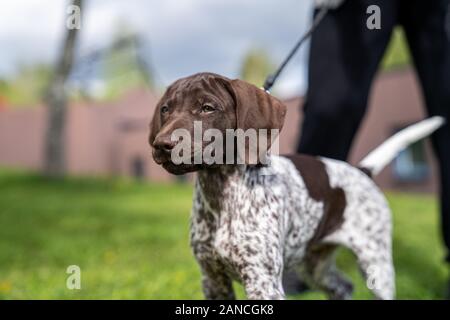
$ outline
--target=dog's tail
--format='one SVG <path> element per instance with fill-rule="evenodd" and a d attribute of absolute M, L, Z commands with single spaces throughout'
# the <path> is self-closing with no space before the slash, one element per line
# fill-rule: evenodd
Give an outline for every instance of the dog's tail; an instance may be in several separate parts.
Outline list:
<path fill-rule="evenodd" d="M 399 154 L 403 150 L 412 144 L 428 136 L 445 124 L 445 119 L 439 116 L 436 116 L 423 120 L 404 129 L 395 134 L 366 156 L 358 165 L 362 170 L 371 176 L 375 176 Z"/>

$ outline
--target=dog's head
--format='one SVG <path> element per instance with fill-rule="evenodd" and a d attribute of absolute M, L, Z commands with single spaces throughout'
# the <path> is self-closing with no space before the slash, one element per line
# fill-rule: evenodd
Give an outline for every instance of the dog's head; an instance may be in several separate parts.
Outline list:
<path fill-rule="evenodd" d="M 269 131 L 267 145 L 268 149 L 275 137 L 271 136 L 271 129 L 281 130 L 287 108 L 278 100 L 262 90 L 241 80 L 232 80 L 216 74 L 208 73 L 200 73 L 178 80 L 170 85 L 158 103 L 150 125 L 149 143 L 153 148 L 153 159 L 168 171 L 174 174 L 181 174 L 202 169 L 208 167 L 213 167 L 218 164 L 195 163 L 197 162 L 175 164 L 171 155 L 181 141 L 172 135 L 177 129 L 181 129 L 190 134 L 192 139 L 188 155 L 184 154 L 184 158 L 194 158 L 196 147 L 202 150 L 212 142 L 207 139 L 201 139 L 201 145 L 194 141 L 194 123 L 201 124 L 201 136 L 209 129 L 214 129 L 216 133 L 220 132 L 225 138 L 227 129 L 241 129 L 245 131 L 251 128 L 256 130 L 265 129 Z M 224 137 L 222 150 L 227 150 L 226 142 Z M 226 157 L 224 151 L 220 157 Z"/>

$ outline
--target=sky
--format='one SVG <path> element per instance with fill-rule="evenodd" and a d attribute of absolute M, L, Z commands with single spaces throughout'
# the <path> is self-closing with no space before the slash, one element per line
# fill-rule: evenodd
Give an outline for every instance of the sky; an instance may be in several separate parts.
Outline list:
<path fill-rule="evenodd" d="M 140 35 L 147 45 L 149 58 L 158 75 L 159 85 L 166 86 L 178 78 L 202 71 L 214 72 L 233 78 L 238 77 L 240 65 L 245 54 L 252 48 L 263 48 L 269 55 L 273 63 L 279 64 L 311 22 L 312 0 L 158 0 L 85 0 L 86 4 L 81 21 L 81 31 L 76 54 L 81 56 L 97 48 L 107 45 L 118 30 L 118 26 L 125 24 Z M 13 75 L 20 64 L 52 63 L 61 44 L 67 13 L 68 0 L 3 0 L 0 15 L 0 77 Z M 305 45 L 283 73 L 278 84 L 278 91 L 285 95 L 301 94 L 306 89 L 306 77 L 307 47 Z"/>

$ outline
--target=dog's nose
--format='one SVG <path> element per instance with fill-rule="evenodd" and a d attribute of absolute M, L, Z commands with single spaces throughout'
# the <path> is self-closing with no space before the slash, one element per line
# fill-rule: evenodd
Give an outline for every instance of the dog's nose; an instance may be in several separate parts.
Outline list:
<path fill-rule="evenodd" d="M 176 146 L 177 142 L 171 140 L 170 136 L 166 136 L 164 137 L 157 137 L 154 142 L 153 145 L 154 148 L 164 151 L 168 153 Z"/>

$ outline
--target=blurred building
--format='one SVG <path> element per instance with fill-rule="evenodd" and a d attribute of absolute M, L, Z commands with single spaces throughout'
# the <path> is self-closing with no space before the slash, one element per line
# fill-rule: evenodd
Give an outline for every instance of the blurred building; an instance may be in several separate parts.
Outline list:
<path fill-rule="evenodd" d="M 146 89 L 138 89 L 128 93 L 119 101 L 102 103 L 96 102 L 72 103 L 68 109 L 66 129 L 66 153 L 67 169 L 69 174 L 80 175 L 112 175 L 146 177 L 154 181 L 171 180 L 169 174 L 160 169 L 151 159 L 151 153 L 147 143 L 148 132 L 150 117 L 157 102 L 158 97 Z M 44 156 L 46 121 L 46 106 L 40 106 L 35 108 L 23 109 L 9 109 L 0 113 L 0 165 L 39 170 L 44 167 Z"/>
<path fill-rule="evenodd" d="M 130 92 L 118 101 L 111 103 L 76 103 L 71 105 L 68 112 L 66 136 L 66 153 L 68 172 L 75 175 L 112 175 L 129 176 L 157 181 L 168 181 L 176 179 L 153 162 L 147 140 L 149 122 L 157 101 L 157 96 L 145 89 L 138 89 Z M 408 69 L 404 69 L 381 74 L 377 79 L 371 95 L 369 111 L 352 150 L 350 162 L 355 164 L 370 151 L 400 129 L 425 117 L 422 99 L 414 71 Z M 0 112 L 0 165 L 38 170 L 43 168 L 46 110 L 44 106 L 31 109 L 6 109 Z M 382 188 L 415 191 L 436 191 L 436 166 L 428 143 L 420 142 L 402 153 L 395 161 L 375 179 Z M 302 118 L 301 114 L 302 98 L 295 97 L 285 100 L 288 110 L 285 125 L 280 138 L 280 153 L 291 153 L 295 150 Z"/>

